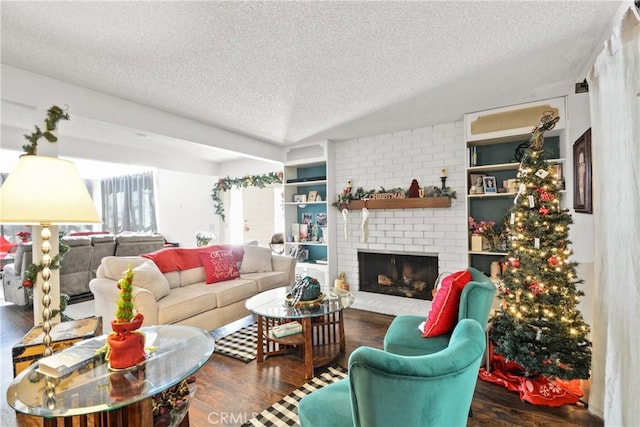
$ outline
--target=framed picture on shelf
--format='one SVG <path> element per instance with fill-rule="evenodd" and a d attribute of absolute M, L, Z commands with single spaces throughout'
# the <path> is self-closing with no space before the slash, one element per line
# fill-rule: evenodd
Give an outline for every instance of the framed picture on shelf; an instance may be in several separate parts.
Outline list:
<path fill-rule="evenodd" d="M 557 186 L 559 190 L 564 190 L 563 166 L 561 163 L 558 163 L 553 165 L 553 173 L 556 178 L 557 182 Z"/>
<path fill-rule="evenodd" d="M 300 246 L 296 245 L 291 247 L 290 247 L 287 253 L 287 255 L 291 257 L 296 258 L 298 257 L 298 253 L 300 249 Z"/>
<path fill-rule="evenodd" d="M 296 203 L 305 203 L 307 200 L 307 195 L 305 194 L 294 194 L 293 197 L 293 202 Z"/>
<path fill-rule="evenodd" d="M 307 197 L 307 201 L 311 202 L 315 202 L 317 198 L 317 191 L 313 190 L 310 190 Z"/>
<path fill-rule="evenodd" d="M 301 242 L 305 242 L 308 240 L 309 234 L 309 225 L 311 224 L 301 223 L 303 224 L 299 224 L 299 238 Z"/>
<path fill-rule="evenodd" d="M 309 258 L 309 250 L 305 248 L 300 248 L 297 253 L 297 261 L 302 262 L 307 262 Z"/>
<path fill-rule="evenodd" d="M 484 192 L 483 177 L 487 176 L 484 174 L 475 174 L 471 173 L 473 174 L 469 174 L 470 180 L 469 194 L 483 194 Z"/>
<path fill-rule="evenodd" d="M 326 226 L 327 224 L 327 214 L 325 213 L 317 213 L 316 216 L 316 225 L 319 226 Z"/>
<path fill-rule="evenodd" d="M 301 223 L 306 224 L 312 224 L 313 222 L 313 213 L 302 213 L 301 216 Z"/>
<path fill-rule="evenodd" d="M 575 212 L 592 214 L 592 182 L 591 176 L 592 172 L 591 157 L 591 129 L 589 129 L 575 141 L 573 145 L 573 173 L 574 177 L 573 202 L 573 207 Z"/>
<path fill-rule="evenodd" d="M 482 179 L 483 183 L 483 187 L 484 193 L 497 193 L 496 180 L 494 176 L 484 176 Z"/>

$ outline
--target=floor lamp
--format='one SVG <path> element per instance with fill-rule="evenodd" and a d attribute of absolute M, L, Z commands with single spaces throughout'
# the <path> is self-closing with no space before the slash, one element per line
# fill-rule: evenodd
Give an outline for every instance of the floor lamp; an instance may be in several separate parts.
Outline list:
<path fill-rule="evenodd" d="M 52 259 L 50 255 L 51 245 L 49 241 L 51 234 L 49 229 L 50 225 L 102 223 L 87 189 L 74 163 L 52 157 L 33 155 L 22 155 L 17 165 L 0 188 L 0 223 L 15 223 L 29 225 L 38 225 L 42 227 L 41 236 L 42 266 L 42 293 L 43 319 L 42 324 L 44 335 L 44 356 L 52 355 L 50 331 L 52 326 L 51 320 L 52 316 L 50 291 L 52 287 L 50 266 Z"/>

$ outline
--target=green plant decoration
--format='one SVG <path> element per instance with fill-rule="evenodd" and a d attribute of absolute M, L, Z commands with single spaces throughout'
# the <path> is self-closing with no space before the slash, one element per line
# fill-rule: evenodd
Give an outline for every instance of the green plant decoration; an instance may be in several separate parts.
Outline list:
<path fill-rule="evenodd" d="M 43 137 L 50 143 L 54 143 L 58 140 L 53 131 L 57 130 L 57 125 L 60 120 L 69 120 L 69 115 L 62 109 L 54 104 L 47 112 L 47 117 L 45 120 L 45 127 L 44 131 L 37 126 L 35 126 L 35 131 L 29 135 L 28 133 L 23 136 L 31 143 L 22 146 L 22 147 L 26 154 L 31 155 L 37 154 L 37 148 L 38 140 Z"/>
<path fill-rule="evenodd" d="M 246 188 L 249 186 L 255 186 L 259 188 L 263 188 L 268 185 L 276 183 L 282 183 L 283 176 L 282 172 L 272 172 L 262 175 L 251 175 L 239 178 L 232 178 L 228 177 L 222 178 L 215 184 L 212 190 L 211 197 L 215 206 L 215 213 L 220 216 L 224 222 L 225 218 L 223 204 L 221 197 L 221 192 L 229 190 L 234 187 L 239 188 Z"/>
<path fill-rule="evenodd" d="M 40 263 L 34 263 L 28 266 L 24 273 L 23 278 L 23 286 L 27 287 L 31 287 L 36 282 L 37 276 L 44 268 L 44 266 L 41 261 Z M 60 269 L 62 260 L 63 260 L 64 256 L 69 250 L 69 246 L 65 244 L 61 241 L 59 241 L 59 250 L 58 254 L 53 257 L 50 265 L 48 269 L 53 270 Z"/>
<path fill-rule="evenodd" d="M 133 310 L 134 308 L 132 300 L 133 280 L 134 276 L 131 265 L 124 273 L 123 277 L 119 280 L 117 285 L 120 290 L 120 298 L 117 304 L 116 319 L 116 323 L 129 323 L 133 320 L 134 316 Z"/>
<path fill-rule="evenodd" d="M 55 309 L 52 310 L 52 314 L 51 317 L 54 318 L 59 314 L 60 314 L 62 318 L 62 322 L 63 321 L 73 320 L 64 315 L 64 309 L 65 311 L 70 300 L 70 296 L 66 294 L 62 293 L 60 295 L 60 308 L 59 310 Z"/>
<path fill-rule="evenodd" d="M 349 201 L 367 199 L 373 194 L 388 193 L 404 193 L 406 197 L 409 197 L 409 191 L 399 187 L 387 189 L 381 186 L 379 190 L 371 190 L 365 191 L 362 187 L 358 187 L 354 193 L 350 193 L 350 188 L 345 189 L 343 192 L 338 194 L 336 202 L 331 205 L 336 207 L 341 211 L 347 208 Z M 426 189 L 425 197 L 448 197 L 451 199 L 456 199 L 457 197 L 456 191 L 448 187 L 443 190 L 435 186 L 428 186 Z"/>

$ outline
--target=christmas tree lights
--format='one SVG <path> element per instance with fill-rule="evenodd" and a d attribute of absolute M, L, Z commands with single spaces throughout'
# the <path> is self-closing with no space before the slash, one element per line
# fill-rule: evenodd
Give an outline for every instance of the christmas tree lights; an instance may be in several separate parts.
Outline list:
<path fill-rule="evenodd" d="M 591 360 L 591 343 L 588 339 L 589 329 L 577 307 L 583 292 L 576 287 L 583 282 L 575 274 L 577 264 L 570 260 L 572 253 L 568 236 L 569 226 L 572 222 L 570 214 L 560 206 L 560 189 L 552 165 L 547 162 L 547 155 L 543 148 L 544 142 L 543 133 L 554 126 L 557 118 L 546 114 L 533 131 L 528 149 L 524 153 L 517 177 L 518 191 L 509 214 L 508 260 L 501 291 L 503 299 L 502 308 L 493 318 L 491 337 L 495 344 L 495 352 L 521 365 L 528 376 L 543 376 L 567 380 L 588 378 Z"/>

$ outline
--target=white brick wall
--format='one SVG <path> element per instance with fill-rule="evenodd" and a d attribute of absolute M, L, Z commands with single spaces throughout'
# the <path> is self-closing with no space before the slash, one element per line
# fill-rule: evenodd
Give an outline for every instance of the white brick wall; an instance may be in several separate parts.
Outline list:
<path fill-rule="evenodd" d="M 466 154 L 463 125 L 461 121 L 423 128 L 335 143 L 336 190 L 341 191 L 351 179 L 353 183 L 353 192 L 360 186 L 366 190 L 401 187 L 407 189 L 413 179 L 417 179 L 421 187 L 430 185 L 441 186 L 440 169 L 446 166 L 448 173 L 447 185 L 457 192 L 458 198 L 453 200 L 451 208 L 419 209 L 369 210 L 369 243 L 361 243 L 361 231 L 362 215 L 360 211 L 349 211 L 347 223 L 347 240 L 343 231 L 344 222 L 341 215 L 337 215 L 337 272 L 344 272 L 352 290 L 358 291 L 357 249 L 428 253 L 438 253 L 440 272 L 463 269 L 468 265 L 465 196 L 465 168 Z"/>

